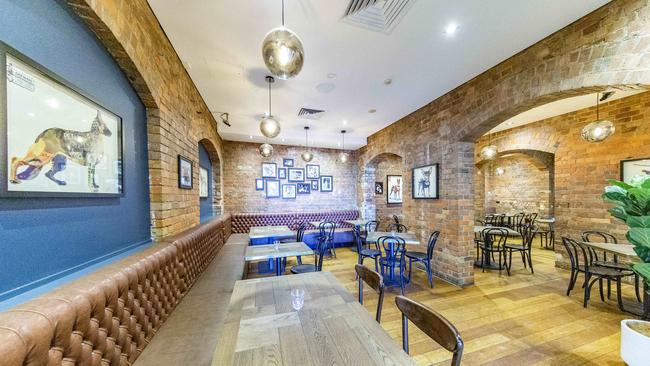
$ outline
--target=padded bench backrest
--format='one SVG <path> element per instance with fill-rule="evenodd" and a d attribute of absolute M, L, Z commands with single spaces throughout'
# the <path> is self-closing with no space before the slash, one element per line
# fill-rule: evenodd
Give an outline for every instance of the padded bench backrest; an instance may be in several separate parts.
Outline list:
<path fill-rule="evenodd" d="M 136 359 L 178 303 L 224 244 L 231 232 L 229 214 L 205 223 L 129 257 L 109 265 L 91 274 L 0 314 L 0 366 L 39 365 L 128 365 Z"/>
<path fill-rule="evenodd" d="M 342 222 L 346 220 L 354 220 L 359 218 L 359 210 L 340 210 L 338 211 L 306 212 L 288 213 L 241 213 L 232 215 L 232 231 L 235 233 L 249 233 L 251 227 L 260 226 L 271 226 L 284 225 L 289 226 L 292 230 L 296 230 L 301 222 L 317 221 L 326 220 L 330 220 L 341 225 L 338 227 L 351 227 L 353 226 Z"/>

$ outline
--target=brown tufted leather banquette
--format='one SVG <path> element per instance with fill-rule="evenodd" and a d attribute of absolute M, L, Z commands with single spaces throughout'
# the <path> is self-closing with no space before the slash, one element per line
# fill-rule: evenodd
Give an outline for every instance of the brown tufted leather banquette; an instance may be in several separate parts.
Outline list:
<path fill-rule="evenodd" d="M 139 253 L 109 265 L 91 274 L 0 314 L 0 366 L 39 365 L 88 365 L 92 366 L 117 365 L 130 365 L 140 354 L 175 307 L 192 286 L 205 268 L 212 261 L 231 233 L 231 220 L 229 214 L 216 219 L 156 244 Z"/>
<path fill-rule="evenodd" d="M 249 233 L 251 227 L 260 226 L 275 226 L 284 225 L 289 226 L 292 230 L 296 230 L 302 221 L 303 222 L 330 220 L 338 224 L 338 228 L 351 228 L 353 226 L 342 222 L 346 220 L 354 220 L 359 218 L 359 210 L 341 210 L 339 211 L 307 212 L 287 213 L 244 213 L 232 215 L 232 229 L 234 233 Z"/>

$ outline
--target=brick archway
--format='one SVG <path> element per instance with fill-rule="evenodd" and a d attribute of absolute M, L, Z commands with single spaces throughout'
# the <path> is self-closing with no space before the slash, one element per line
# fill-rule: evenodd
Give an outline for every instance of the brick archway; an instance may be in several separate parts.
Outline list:
<path fill-rule="evenodd" d="M 222 173 L 222 167 L 220 155 L 213 142 L 206 138 L 199 140 L 199 144 L 205 148 L 209 156 L 212 169 L 212 206 L 214 215 L 217 216 L 223 213 L 223 196 Z"/>
<path fill-rule="evenodd" d="M 403 157 L 392 152 L 384 152 L 375 155 L 364 163 L 359 184 L 362 188 L 363 199 L 360 207 L 362 215 L 367 219 L 379 220 L 382 227 L 386 226 L 388 222 L 386 218 L 395 215 L 402 216 L 402 208 L 406 201 L 410 196 L 406 195 L 408 191 L 403 166 Z M 385 203 L 387 184 L 385 180 L 384 174 L 387 169 L 396 174 L 402 175 L 403 179 L 403 190 L 402 195 L 404 202 L 403 204 L 390 204 Z M 384 191 L 380 198 L 375 191 L 375 182 L 382 181 L 384 185 Z M 379 170 L 381 165 L 382 171 Z"/>

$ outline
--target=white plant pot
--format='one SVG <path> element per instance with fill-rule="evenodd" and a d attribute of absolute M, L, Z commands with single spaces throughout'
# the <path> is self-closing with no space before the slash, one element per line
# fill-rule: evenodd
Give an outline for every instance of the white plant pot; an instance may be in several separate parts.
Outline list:
<path fill-rule="evenodd" d="M 638 322 L 650 324 L 650 322 L 632 319 L 621 320 L 621 349 L 620 353 L 621 357 L 626 364 L 630 366 L 646 366 L 650 364 L 650 337 L 642 334 L 630 328 L 628 324 Z"/>

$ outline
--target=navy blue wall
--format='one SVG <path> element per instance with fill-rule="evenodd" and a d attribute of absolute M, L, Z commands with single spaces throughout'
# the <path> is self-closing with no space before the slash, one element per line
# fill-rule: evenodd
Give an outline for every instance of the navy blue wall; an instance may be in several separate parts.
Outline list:
<path fill-rule="evenodd" d="M 204 198 L 200 198 L 200 218 L 201 222 L 202 222 L 214 216 L 212 204 L 213 200 L 213 192 L 212 187 L 213 183 L 212 172 L 212 164 L 209 155 L 207 151 L 202 144 L 199 144 L 199 164 L 208 170 L 208 197 Z"/>
<path fill-rule="evenodd" d="M 92 96 L 107 108 L 123 118 L 125 196 L 121 198 L 67 199 L 0 199 L 0 300 L 17 294 L 149 241 L 150 227 L 147 158 L 146 116 L 144 106 L 115 62 L 85 25 L 60 2 L 51 0 L 0 0 L 0 39 Z"/>

